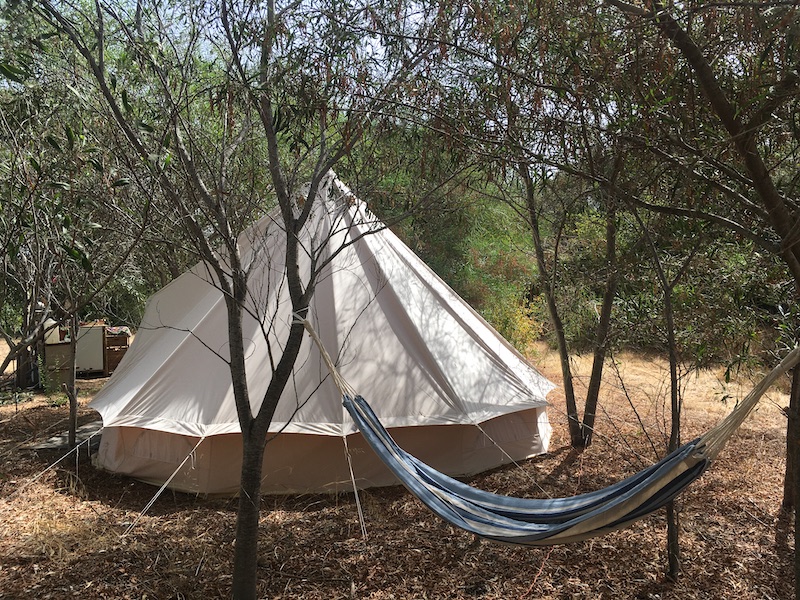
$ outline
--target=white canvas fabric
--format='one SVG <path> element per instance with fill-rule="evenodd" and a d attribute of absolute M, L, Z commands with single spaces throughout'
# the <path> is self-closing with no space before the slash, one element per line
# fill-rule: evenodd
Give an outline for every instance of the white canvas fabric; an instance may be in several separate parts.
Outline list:
<path fill-rule="evenodd" d="M 313 264 L 323 266 L 308 316 L 345 380 L 371 402 L 380 419 L 409 450 L 448 475 L 466 475 L 546 451 L 550 430 L 545 411 L 545 396 L 553 386 L 380 222 L 332 174 L 323 186 L 306 230 L 301 234 L 304 281 Z M 202 262 L 151 297 L 134 342 L 113 375 L 91 404 L 103 417 L 104 427 L 97 465 L 160 485 L 178 470 L 170 485 L 177 489 L 205 493 L 237 493 L 242 445 L 227 360 L 227 320 L 224 299 Z M 396 481 L 363 444 L 311 339 L 305 340 L 291 380 L 282 396 L 270 429 L 276 436 L 266 447 L 264 492 L 330 491 L 352 487 L 342 440 L 346 438 L 358 486 L 385 485 Z M 240 237 L 241 258 L 250 268 L 248 309 L 243 328 L 247 342 L 247 376 L 254 413 L 259 408 L 270 379 L 272 360 L 277 360 L 293 318 L 284 275 L 285 231 L 276 211 L 260 220 Z"/>

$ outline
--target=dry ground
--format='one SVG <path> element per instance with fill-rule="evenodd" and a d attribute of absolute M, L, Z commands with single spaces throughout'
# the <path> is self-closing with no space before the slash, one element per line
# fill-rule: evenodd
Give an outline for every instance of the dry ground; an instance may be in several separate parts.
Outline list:
<path fill-rule="evenodd" d="M 779 510 L 783 469 L 786 390 L 773 390 L 704 476 L 679 498 L 682 533 L 683 573 L 677 583 L 664 580 L 665 520 L 661 512 L 623 531 L 578 544 L 539 549 L 523 549 L 480 542 L 438 520 L 400 487 L 361 492 L 368 537 L 363 540 L 353 495 L 265 498 L 262 521 L 259 581 L 261 598 L 504 598 L 783 599 L 792 597 L 793 530 Z M 230 582 L 236 502 L 165 493 L 127 536 L 123 534 L 155 492 L 153 487 L 93 469 L 86 455 L 68 460 L 34 480 L 58 455 L 30 450 L 30 444 L 64 429 L 67 409 L 39 396 L 16 405 L 0 406 L 0 598 L 225 598 Z M 665 422 L 665 366 L 659 360 L 627 355 L 617 357 L 625 386 L 639 415 L 637 419 L 612 369 L 608 370 L 596 443 L 582 455 L 569 450 L 561 391 L 551 393 L 553 434 L 550 454 L 473 478 L 471 484 L 510 495 L 564 496 L 603 487 L 653 461 L 651 442 L 663 449 Z M 687 377 L 684 439 L 690 439 L 716 422 L 749 387 L 747 379 L 724 386 L 721 370 Z M 555 357 L 540 347 L 533 359 L 554 382 L 561 381 Z M 81 423 L 95 418 L 85 404 L 103 380 L 83 382 Z M 576 357 L 578 371 L 585 376 L 590 362 Z"/>

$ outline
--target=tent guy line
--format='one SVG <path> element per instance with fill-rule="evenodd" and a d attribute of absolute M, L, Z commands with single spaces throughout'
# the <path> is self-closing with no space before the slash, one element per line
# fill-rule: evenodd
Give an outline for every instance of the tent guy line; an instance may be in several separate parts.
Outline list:
<path fill-rule="evenodd" d="M 196 450 L 205 439 L 205 437 L 202 437 L 191 451 L 187 455 L 180 465 L 175 470 L 171 476 L 158 489 L 151 499 L 140 512 L 134 520 L 128 526 L 120 536 L 121 537 L 125 537 L 132 532 L 138 523 L 155 503 L 161 495 L 168 487 L 173 478 L 177 475 L 189 459 L 195 456 Z"/>
<path fill-rule="evenodd" d="M 12 497 L 21 492 L 37 481 L 47 473 L 53 469 L 72 454 L 76 454 L 76 470 L 77 468 L 77 457 L 79 452 L 84 446 L 88 449 L 94 437 L 102 433 L 102 428 L 91 432 L 87 437 L 76 444 L 74 448 L 70 449 L 64 454 L 33 477 L 26 481 L 19 487 L 14 490 L 10 496 Z M 43 446 L 42 449 L 52 449 Z"/>

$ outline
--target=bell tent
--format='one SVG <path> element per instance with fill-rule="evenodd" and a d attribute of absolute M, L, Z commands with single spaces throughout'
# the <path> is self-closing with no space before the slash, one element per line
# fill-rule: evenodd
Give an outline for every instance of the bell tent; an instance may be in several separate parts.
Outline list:
<path fill-rule="evenodd" d="M 545 395 L 554 387 L 459 297 L 331 174 L 325 181 L 300 240 L 306 277 L 312 268 L 321 269 L 308 316 L 324 346 L 334 354 L 337 370 L 347 382 L 381 399 L 373 410 L 403 448 L 443 473 L 455 476 L 467 475 L 546 452 L 551 430 L 547 419 Z M 227 321 L 225 303 L 209 269 L 201 262 L 156 293 L 149 301 L 135 340 L 109 381 L 92 402 L 105 425 L 95 463 L 102 468 L 182 491 L 212 494 L 236 494 L 239 487 L 242 444 L 227 359 Z M 334 491 L 398 483 L 396 478 L 368 447 L 351 418 L 314 342 L 306 339 L 276 411 L 265 455 L 262 490 L 266 493 Z M 239 237 L 240 255 L 250 270 L 248 307 L 244 321 L 247 378 L 254 412 L 258 409 L 271 374 L 271 364 L 293 319 L 284 276 L 285 231 L 278 211 L 268 214 Z"/>

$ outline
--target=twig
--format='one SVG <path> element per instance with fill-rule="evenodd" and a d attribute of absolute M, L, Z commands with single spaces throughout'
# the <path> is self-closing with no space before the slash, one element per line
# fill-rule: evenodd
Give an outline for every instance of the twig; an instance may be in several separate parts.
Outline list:
<path fill-rule="evenodd" d="M 519 598 L 521 600 L 529 596 L 533 590 L 539 578 L 543 571 L 544 567 L 548 560 L 555 547 L 551 546 L 545 556 L 533 581 L 529 587 Z"/>

